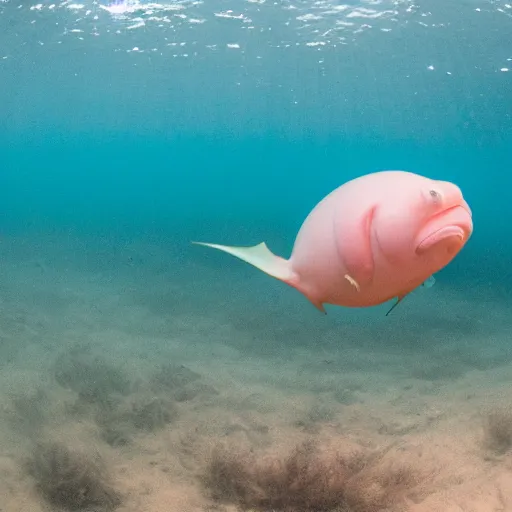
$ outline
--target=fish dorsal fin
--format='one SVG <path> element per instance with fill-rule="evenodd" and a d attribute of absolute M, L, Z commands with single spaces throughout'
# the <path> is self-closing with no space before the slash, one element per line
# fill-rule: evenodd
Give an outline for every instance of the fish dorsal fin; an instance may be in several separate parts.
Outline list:
<path fill-rule="evenodd" d="M 271 276 L 292 285 L 294 274 L 290 267 L 289 261 L 273 254 L 264 242 L 254 246 L 247 247 L 227 246 L 216 244 L 197 242 L 191 242 L 197 245 L 201 245 L 222 251 L 232 255 L 250 264 Z"/>

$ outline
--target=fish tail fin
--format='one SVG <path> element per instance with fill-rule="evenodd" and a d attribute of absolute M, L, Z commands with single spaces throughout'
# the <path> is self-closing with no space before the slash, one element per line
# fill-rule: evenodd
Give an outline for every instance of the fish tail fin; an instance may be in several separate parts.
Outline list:
<path fill-rule="evenodd" d="M 301 288 L 298 276 L 291 267 L 290 260 L 277 256 L 270 251 L 264 242 L 254 246 L 245 247 L 231 246 L 200 242 L 192 242 L 193 244 L 200 245 L 216 249 L 232 255 L 252 265 L 267 274 L 295 288 L 306 296 L 320 312 L 327 313 L 321 303 L 311 299 Z"/>
<path fill-rule="evenodd" d="M 272 253 L 264 242 L 254 246 L 246 247 L 227 246 L 217 244 L 198 242 L 192 242 L 193 244 L 200 245 L 216 249 L 232 255 L 252 265 L 267 274 L 277 279 L 292 285 L 293 286 L 296 280 L 295 275 L 290 266 L 289 260 L 277 256 Z"/>

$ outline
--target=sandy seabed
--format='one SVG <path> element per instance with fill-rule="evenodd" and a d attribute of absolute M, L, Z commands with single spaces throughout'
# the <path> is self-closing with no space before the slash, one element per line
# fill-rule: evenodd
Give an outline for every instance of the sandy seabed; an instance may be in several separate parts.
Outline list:
<path fill-rule="evenodd" d="M 327 316 L 320 315 L 298 293 L 225 256 L 199 256 L 188 247 L 182 251 L 174 244 L 42 235 L 4 238 L 0 246 L 0 508 L 1 512 L 30 512 L 69 510 L 136 512 L 175 512 L 255 510 L 366 512 L 402 510 L 413 512 L 473 512 L 512 511 L 512 359 L 510 306 L 478 290 L 468 297 L 438 280 L 434 288 L 413 294 L 387 318 L 384 309 L 354 312 L 332 307 Z"/>

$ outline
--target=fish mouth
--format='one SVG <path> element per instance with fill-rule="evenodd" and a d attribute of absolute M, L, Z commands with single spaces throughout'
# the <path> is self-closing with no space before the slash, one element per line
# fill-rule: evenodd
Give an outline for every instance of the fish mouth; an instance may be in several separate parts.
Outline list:
<path fill-rule="evenodd" d="M 473 227 L 470 210 L 461 205 L 450 208 L 442 212 L 430 220 L 426 227 L 420 234 L 420 241 L 417 245 L 416 250 L 416 254 L 422 254 L 429 250 L 433 247 L 441 244 L 446 247 L 447 253 L 455 252 L 461 248 L 471 235 Z"/>
<path fill-rule="evenodd" d="M 447 226 L 434 232 L 421 241 L 416 250 L 417 254 L 422 254 L 435 245 L 443 241 L 450 242 L 455 246 L 459 246 L 464 243 L 465 233 L 463 229 L 459 226 Z"/>

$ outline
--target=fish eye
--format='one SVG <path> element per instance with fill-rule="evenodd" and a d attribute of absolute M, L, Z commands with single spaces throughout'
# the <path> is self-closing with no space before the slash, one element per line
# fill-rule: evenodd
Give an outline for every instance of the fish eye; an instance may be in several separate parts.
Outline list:
<path fill-rule="evenodd" d="M 441 197 L 442 199 L 440 192 L 439 192 L 434 189 L 430 189 L 429 192 L 430 197 L 436 202 L 437 202 L 441 201 Z"/>

